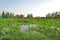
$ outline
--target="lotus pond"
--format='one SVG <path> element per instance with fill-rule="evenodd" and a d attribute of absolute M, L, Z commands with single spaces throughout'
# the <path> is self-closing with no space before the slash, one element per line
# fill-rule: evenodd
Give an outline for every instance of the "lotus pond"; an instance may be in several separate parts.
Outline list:
<path fill-rule="evenodd" d="M 0 22 L 0 40 L 60 40 L 60 20 L 54 20 L 50 19 L 44 20 L 40 20 L 26 19 L 2 19 L 1 17 Z"/>

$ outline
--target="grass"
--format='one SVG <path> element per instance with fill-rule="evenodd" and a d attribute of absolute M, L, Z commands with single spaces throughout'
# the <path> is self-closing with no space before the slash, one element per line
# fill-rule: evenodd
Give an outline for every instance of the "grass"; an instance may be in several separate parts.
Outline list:
<path fill-rule="evenodd" d="M 60 20 L 46 19 L 48 20 L 40 20 L 26 19 L 9 19 L 1 18 L 0 21 L 0 40 L 60 40 Z M 36 26 L 37 28 L 33 30 L 39 33 L 37 34 L 38 33 L 32 34 L 31 32 L 27 33 L 22 32 L 20 31 L 21 25 L 25 25 L 28 24 L 26 25 L 31 24 L 35 24 L 39 26 Z M 33 27 L 34 27 L 34 26 L 33 25 Z"/>

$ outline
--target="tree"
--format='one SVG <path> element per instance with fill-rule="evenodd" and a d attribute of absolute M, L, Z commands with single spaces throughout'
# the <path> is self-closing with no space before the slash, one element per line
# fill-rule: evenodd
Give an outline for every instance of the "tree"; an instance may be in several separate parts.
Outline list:
<path fill-rule="evenodd" d="M 51 18 L 55 18 L 56 14 L 55 16 L 55 13 L 52 13 L 51 16 Z"/>
<path fill-rule="evenodd" d="M 60 15 L 57 15 L 57 18 L 60 18 Z"/>
<path fill-rule="evenodd" d="M 19 17 L 18 13 L 15 17 L 18 18 L 19 18 Z"/>
<path fill-rule="evenodd" d="M 19 15 L 20 18 L 24 18 L 24 15 L 22 14 Z"/>
<path fill-rule="evenodd" d="M 2 18 L 13 18 L 14 16 L 14 14 L 12 13 L 6 12 L 6 14 L 3 10 L 2 14 Z"/>
<path fill-rule="evenodd" d="M 27 18 L 33 18 L 33 15 L 31 14 L 27 14 Z"/>
<path fill-rule="evenodd" d="M 5 12 L 3 10 L 2 15 L 2 17 L 5 18 Z"/>
<path fill-rule="evenodd" d="M 55 18 L 59 17 L 58 16 L 56 11 L 54 19 Z"/>
<path fill-rule="evenodd" d="M 14 14 L 13 13 L 9 13 L 9 17 L 12 18 L 14 18 Z"/>
<path fill-rule="evenodd" d="M 51 18 L 51 14 L 49 12 L 46 16 L 46 18 Z"/>
<path fill-rule="evenodd" d="M 60 12 L 57 12 L 50 14 L 49 13 L 45 16 L 48 18 L 60 18 Z"/>
<path fill-rule="evenodd" d="M 9 12 L 6 12 L 5 17 L 5 18 L 9 18 L 10 17 Z"/>

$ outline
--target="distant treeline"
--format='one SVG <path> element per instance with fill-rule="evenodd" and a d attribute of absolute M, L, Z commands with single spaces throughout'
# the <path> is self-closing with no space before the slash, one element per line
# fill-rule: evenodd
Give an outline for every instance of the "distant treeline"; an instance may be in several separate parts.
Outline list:
<path fill-rule="evenodd" d="M 25 17 L 26 16 L 22 14 L 18 15 L 20 14 L 14 15 L 14 13 L 6 12 L 3 11 L 2 14 L 2 16 L 0 16 L 1 18 L 38 18 L 36 19 L 42 18 L 40 19 L 49 18 L 60 18 L 60 12 L 50 13 L 46 14 L 46 17 L 42 17 L 36 16 L 38 17 L 33 17 L 33 14 L 27 14 L 27 16 Z"/>
<path fill-rule="evenodd" d="M 57 12 L 53 13 L 48 13 L 46 16 L 46 18 L 60 18 L 60 12 Z"/>
<path fill-rule="evenodd" d="M 14 15 L 14 13 L 6 12 L 3 11 L 2 14 L 2 16 L 0 16 L 1 18 L 33 18 L 33 15 L 31 14 L 27 14 L 27 16 L 25 17 L 26 16 L 22 14 L 18 15 L 20 14 Z"/>

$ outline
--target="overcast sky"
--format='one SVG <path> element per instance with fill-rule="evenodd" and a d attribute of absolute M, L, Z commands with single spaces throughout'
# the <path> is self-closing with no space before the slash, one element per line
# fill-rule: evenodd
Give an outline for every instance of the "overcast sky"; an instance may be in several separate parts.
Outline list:
<path fill-rule="evenodd" d="M 55 11 L 60 11 L 60 0 L 0 0 L 0 14 L 4 9 L 5 12 L 9 11 L 7 12 L 12 12 L 16 14 L 21 14 L 21 13 L 25 15 L 26 16 L 28 14 L 32 13 L 34 17 L 35 16 L 44 16 L 48 13 L 57 12 Z"/>

